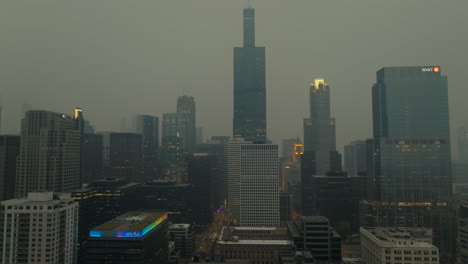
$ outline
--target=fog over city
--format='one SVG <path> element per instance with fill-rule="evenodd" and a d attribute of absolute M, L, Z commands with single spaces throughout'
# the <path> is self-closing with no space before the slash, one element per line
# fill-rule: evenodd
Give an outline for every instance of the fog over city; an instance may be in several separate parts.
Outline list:
<path fill-rule="evenodd" d="M 184 94 L 194 96 L 196 102 L 197 126 L 204 127 L 205 138 L 215 135 L 232 135 L 233 105 L 233 47 L 242 47 L 242 9 L 248 5 L 246 0 L 140 0 L 22 1 L 2 0 L 0 5 L 0 103 L 3 109 L 2 133 L 18 133 L 20 128 L 21 105 L 28 104 L 35 108 L 72 114 L 74 106 L 82 107 L 85 117 L 101 131 L 120 130 L 122 118 L 129 119 L 137 113 L 158 115 L 175 111 L 177 97 Z M 352 1 L 332 0 L 256 0 L 252 2 L 256 10 L 256 44 L 266 47 L 267 135 L 278 145 L 283 138 L 303 137 L 303 119 L 308 117 L 310 83 L 317 77 L 325 78 L 331 89 L 332 116 L 336 117 L 338 148 L 353 140 L 372 137 L 371 87 L 375 82 L 375 72 L 385 66 L 409 66 L 440 65 L 442 74 L 448 77 L 452 137 L 458 126 L 468 126 L 467 108 L 468 88 L 466 78 L 468 48 L 468 1 L 464 0 L 356 0 Z"/>

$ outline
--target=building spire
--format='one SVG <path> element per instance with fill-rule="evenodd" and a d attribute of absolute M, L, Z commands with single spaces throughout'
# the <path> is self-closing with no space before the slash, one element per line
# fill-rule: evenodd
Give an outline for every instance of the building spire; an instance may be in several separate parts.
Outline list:
<path fill-rule="evenodd" d="M 248 0 L 248 8 L 251 9 L 252 7 L 252 0 Z"/>
<path fill-rule="evenodd" d="M 251 47 L 255 46 L 255 9 L 251 8 L 251 1 L 249 1 L 249 8 L 245 9 L 244 8 L 243 19 L 244 40 L 244 47 L 253 46 Z"/>

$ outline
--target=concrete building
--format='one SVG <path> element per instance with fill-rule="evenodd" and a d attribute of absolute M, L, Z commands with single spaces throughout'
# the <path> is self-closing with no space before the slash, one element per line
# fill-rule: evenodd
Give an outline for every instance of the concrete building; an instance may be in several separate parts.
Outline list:
<path fill-rule="evenodd" d="M 69 194 L 55 194 L 52 192 L 45 192 L 41 193 L 28 193 L 28 196 L 24 198 L 14 199 L 1 202 L 0 223 L 1 228 L 0 231 L 0 240 L 1 256 L 0 263 L 13 263 L 72 264 L 76 263 L 76 253 L 78 214 L 78 203 L 74 202 Z"/>
<path fill-rule="evenodd" d="M 315 261 L 319 263 L 341 263 L 341 238 L 337 232 L 330 226 L 328 219 L 322 216 L 301 216 L 295 221 L 288 222 L 288 230 L 296 248 L 299 251 L 310 251 Z"/>
<path fill-rule="evenodd" d="M 16 181 L 17 165 L 17 158 L 19 154 L 20 144 L 20 137 L 11 135 L 0 135 L 0 201 L 7 200 L 15 198 Z"/>
<path fill-rule="evenodd" d="M 293 251 L 293 244 L 288 236 L 287 229 L 283 228 L 265 227 L 223 227 L 223 228 L 215 246 L 215 259 L 221 259 L 226 261 L 239 260 L 249 260 L 249 264 L 279 264 L 281 257 L 289 257 L 294 256 Z"/>
<path fill-rule="evenodd" d="M 430 229 L 414 228 L 361 228 L 360 232 L 361 236 L 361 257 L 364 263 L 386 264 L 409 263 L 414 264 L 421 263 L 436 264 L 440 263 L 438 248 L 432 245 L 432 232 Z"/>
<path fill-rule="evenodd" d="M 187 258 L 192 256 L 194 251 L 194 232 L 190 224 L 174 224 L 169 227 L 168 233 L 170 241 L 174 242 L 174 250 L 179 251 L 182 258 Z"/>
<path fill-rule="evenodd" d="M 65 114 L 38 110 L 27 111 L 25 118 L 22 120 L 21 129 L 21 136 L 20 153 L 17 164 L 16 197 L 26 197 L 28 192 L 35 191 L 45 191 L 68 192 L 80 188 L 81 174 L 82 125 L 80 111 L 75 111 L 75 116 L 70 116 Z"/>
<path fill-rule="evenodd" d="M 107 263 L 112 263 L 153 264 L 166 264 L 169 258 L 168 253 L 168 249 L 167 230 L 169 225 L 166 213 L 142 212 L 128 212 L 106 223 L 92 229 L 89 233 L 86 263 L 90 264 Z"/>

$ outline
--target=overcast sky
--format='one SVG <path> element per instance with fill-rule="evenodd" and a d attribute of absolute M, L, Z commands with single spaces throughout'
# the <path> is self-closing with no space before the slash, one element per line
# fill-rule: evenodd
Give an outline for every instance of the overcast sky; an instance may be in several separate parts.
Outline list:
<path fill-rule="evenodd" d="M 242 46 L 242 9 L 248 4 L 242 0 L 88 0 L 71 1 L 24 0 L 0 0 L 0 102 L 3 107 L 2 133 L 18 133 L 20 126 L 21 104 L 28 103 L 35 109 L 43 109 L 71 114 L 75 106 L 82 107 L 86 117 L 100 130 L 120 130 L 121 119 L 140 113 L 158 115 L 175 111 L 177 97 L 183 94 L 194 95 L 197 106 L 197 123 L 204 128 L 205 136 L 232 134 L 233 68 L 232 47 Z M 308 116 L 308 85 L 316 77 L 325 77 L 332 90 L 332 112 L 337 121 L 337 137 L 339 147 L 353 140 L 371 137 L 371 87 L 375 80 L 375 72 L 383 66 L 441 65 L 443 75 L 448 75 L 452 131 L 460 125 L 468 126 L 468 87 L 467 83 L 468 41 L 468 0 L 255 0 L 257 46 L 266 46 L 267 78 L 267 117 L 268 137 L 278 144 L 283 138 L 302 137 L 302 119 Z"/>

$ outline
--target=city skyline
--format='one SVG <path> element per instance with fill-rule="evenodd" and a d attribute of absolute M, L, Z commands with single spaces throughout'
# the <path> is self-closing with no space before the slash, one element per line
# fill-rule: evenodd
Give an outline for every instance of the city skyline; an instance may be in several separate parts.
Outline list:
<path fill-rule="evenodd" d="M 0 94 L 3 111 L 2 132 L 16 134 L 19 130 L 20 105 L 27 103 L 35 108 L 66 113 L 70 104 L 82 107 L 93 124 L 101 131 L 118 129 L 121 118 L 139 113 L 145 113 L 159 116 L 174 109 L 173 102 L 184 91 L 194 96 L 200 106 L 197 112 L 199 126 L 205 127 L 205 135 L 230 135 L 232 115 L 232 47 L 241 45 L 242 30 L 240 17 L 246 2 L 222 3 L 207 0 L 190 3 L 179 1 L 157 4 L 142 3 L 131 8 L 124 2 L 119 2 L 107 11 L 108 5 L 94 3 L 92 9 L 85 9 L 86 5 L 59 3 L 53 12 L 61 11 L 62 16 L 50 16 L 47 5 L 1 3 L 1 20 L 19 22 L 2 24 L 0 30 L 10 36 L 5 43 L 5 59 L 1 63 Z M 309 85 L 314 78 L 324 76 L 332 88 L 332 114 L 337 120 L 337 145 L 341 152 L 344 144 L 371 136 L 370 91 L 375 70 L 384 66 L 417 65 L 441 65 L 445 75 L 450 76 L 449 92 L 452 134 L 456 127 L 468 125 L 463 115 L 465 108 L 463 101 L 468 95 L 463 86 L 463 62 L 468 55 L 465 51 L 468 41 L 463 29 L 468 23 L 461 10 L 466 10 L 468 3 L 439 3 L 435 1 L 424 1 L 424 12 L 419 8 L 422 1 L 379 3 L 367 0 L 362 0 L 355 3 L 298 2 L 286 5 L 277 1 L 255 1 L 258 45 L 267 47 L 267 128 L 270 139 L 277 144 L 282 138 L 302 137 L 302 117 L 307 116 L 308 103 L 306 99 Z M 173 12 L 179 12 L 173 23 L 164 23 Z M 197 22 L 182 19 L 192 13 L 197 14 Z M 402 19 L 393 21 L 391 14 L 398 11 Z M 38 20 L 27 20 L 32 9 Z M 328 41 L 315 41 L 317 36 Z M 139 17 L 136 21 L 129 21 L 133 17 Z M 43 34 L 36 38 L 36 31 Z M 310 10 L 322 10 L 315 14 Z M 86 16 L 90 21 L 80 20 Z M 334 23 L 324 22 L 326 18 Z"/>

